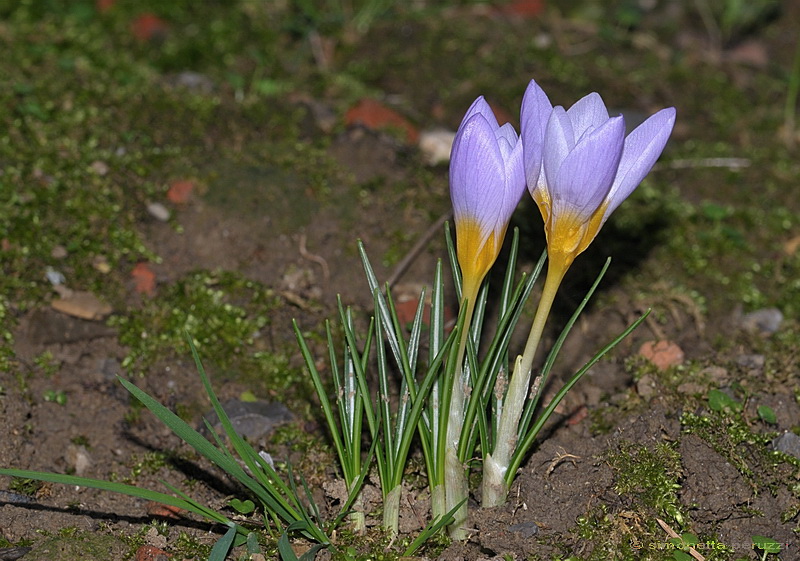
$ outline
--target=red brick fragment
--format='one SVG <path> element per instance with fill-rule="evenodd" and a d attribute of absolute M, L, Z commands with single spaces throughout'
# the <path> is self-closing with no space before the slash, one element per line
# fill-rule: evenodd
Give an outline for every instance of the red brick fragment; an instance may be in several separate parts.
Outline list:
<path fill-rule="evenodd" d="M 345 115 L 345 123 L 349 126 L 360 124 L 368 128 L 375 130 L 384 130 L 393 128 L 401 130 L 405 135 L 407 142 L 411 144 L 416 144 L 418 140 L 419 134 L 418 130 L 404 117 L 394 110 L 373 99 L 363 99 L 354 106 L 349 109 Z"/>
<path fill-rule="evenodd" d="M 151 13 L 142 13 L 133 20 L 131 24 L 131 32 L 137 40 L 144 43 L 153 40 L 162 39 L 167 35 L 169 28 L 168 24 L 163 20 L 157 16 Z"/>
<path fill-rule="evenodd" d="M 144 294 L 148 296 L 152 296 L 155 294 L 156 286 L 156 276 L 147 262 L 141 262 L 136 264 L 136 265 L 131 272 L 131 276 L 135 282 L 134 289 L 137 293 Z"/>
<path fill-rule="evenodd" d="M 177 506 L 168 505 L 154 501 L 149 501 L 146 506 L 146 511 L 149 516 L 177 519 L 181 518 L 185 511 Z"/>
<path fill-rule="evenodd" d="M 664 370 L 682 363 L 685 357 L 684 352 L 676 343 L 669 341 L 647 341 L 639 348 L 639 354 L 651 362 L 660 370 Z"/>
<path fill-rule="evenodd" d="M 143 545 L 137 549 L 135 556 L 135 561 L 163 561 L 172 557 L 172 555 L 152 545 Z"/>
<path fill-rule="evenodd" d="M 176 180 L 171 183 L 167 193 L 168 200 L 175 204 L 186 204 L 191 198 L 192 192 L 194 191 L 195 185 L 193 181 L 189 180 Z"/>

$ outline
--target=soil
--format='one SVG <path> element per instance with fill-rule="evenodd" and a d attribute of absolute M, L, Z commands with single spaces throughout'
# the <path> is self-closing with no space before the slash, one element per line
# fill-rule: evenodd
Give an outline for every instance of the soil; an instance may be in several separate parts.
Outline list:
<path fill-rule="evenodd" d="M 740 416 L 712 411 L 706 398 L 708 388 L 765 387 L 748 381 L 776 375 L 765 370 L 764 355 L 771 334 L 748 333 L 734 301 L 708 312 L 696 309 L 690 300 L 660 294 L 657 302 L 631 294 L 630 283 L 620 272 L 583 316 L 557 364 L 557 380 L 569 374 L 648 306 L 657 306 L 663 316 L 645 323 L 587 375 L 562 404 L 538 446 L 522 466 L 505 506 L 487 510 L 471 509 L 469 540 L 424 554 L 447 560 L 509 559 L 612 559 L 603 552 L 627 551 L 628 558 L 672 559 L 668 533 L 655 523 L 666 518 L 678 533 L 689 530 L 701 538 L 696 550 L 708 559 L 754 559 L 752 536 L 767 536 L 784 545 L 780 560 L 798 559 L 796 482 L 797 469 L 769 454 L 769 438 L 800 427 L 800 406 L 795 398 L 797 371 L 783 374 L 782 381 L 750 395 Z M 355 239 L 362 239 L 382 280 L 391 277 L 399 260 L 380 259 L 398 248 L 397 231 L 408 235 L 398 242 L 404 254 L 438 217 L 448 214 L 446 166 L 429 168 L 421 181 L 413 150 L 391 133 L 355 126 L 333 132 L 327 154 L 360 185 L 377 185 L 364 204 L 352 206 L 341 200 L 353 197 L 352 183 L 334 184 L 323 202 L 308 195 L 290 174 L 277 180 L 269 167 L 242 170 L 222 154 L 203 163 L 218 175 L 206 190 L 177 208 L 168 224 L 143 215 L 139 229 L 146 246 L 162 260 L 153 266 L 160 292 L 196 270 L 232 270 L 274 289 L 279 301 L 264 335 L 270 348 L 283 349 L 294 342 L 289 320 L 295 316 L 307 329 L 319 329 L 325 317 L 334 317 L 336 294 L 363 315 L 372 303 L 357 258 Z M 129 376 L 122 364 L 128 353 L 114 325 L 67 316 L 43 303 L 19 316 L 12 335 L 20 372 L 2 373 L 4 438 L 0 439 L 0 465 L 131 481 L 139 486 L 163 491 L 163 482 L 176 486 L 200 502 L 222 510 L 237 490 L 217 469 L 193 455 L 151 415 L 135 408 L 115 376 Z M 167 512 L 137 499 L 89 489 L 46 484 L 27 494 L 4 479 L 0 496 L 0 536 L 12 544 L 32 544 L 34 550 L 21 559 L 40 559 L 35 552 L 55 546 L 41 536 L 146 536 L 146 541 L 175 549 L 182 533 L 208 545 L 218 539 L 221 528 Z M 159 359 L 135 383 L 169 407 L 187 406 L 184 414 L 196 425 L 209 407 L 189 354 Z M 338 476 L 328 452 L 315 452 L 302 443 L 275 443 L 268 434 L 257 442 L 302 467 L 331 461 L 308 476 L 312 482 L 333 481 Z M 649 452 L 664 466 L 658 476 L 676 483 L 661 499 L 650 497 L 646 478 L 625 487 L 627 469 L 616 460 L 640 461 Z M 443 236 L 435 234 L 400 277 L 397 284 L 414 287 L 428 283 L 437 259 L 444 256 Z M 643 342 L 665 339 L 679 346 L 685 356 L 667 370 L 658 370 L 637 354 Z M 413 536 L 427 521 L 425 492 L 410 485 L 401 512 L 402 529 Z M 221 401 L 239 397 L 252 386 L 204 358 Z M 560 298 L 548 337 L 551 342 L 580 298 L 582 286 L 578 280 Z M 290 401 L 297 427 L 322 439 L 326 437 L 315 408 Z M 120 558 L 132 542 L 121 541 L 83 550 L 84 559 Z M 148 298 L 130 286 L 113 312 L 124 315 Z M 715 433 L 687 420 L 687 415 L 716 420 L 725 428 Z M 760 421 L 755 405 L 769 405 L 778 416 L 774 425 Z M 733 417 L 752 435 L 737 441 L 730 435 Z M 56 367 L 44 374 L 35 361 L 47 351 Z M 402 189 L 432 192 L 407 205 Z M 163 544 L 146 531 L 156 522 L 167 540 Z M 314 492 L 320 502 L 333 508 L 333 493 Z M 63 392 L 66 402 L 39 399 L 50 391 Z M 524 268 L 530 269 L 538 251 L 526 252 Z M 254 197 L 264 197 L 269 203 L 252 210 Z M 597 256 L 586 255 L 586 269 L 593 267 Z M 261 398 L 282 401 L 275 392 Z M 737 343 L 720 347 L 721 338 Z M 64 549 L 59 559 L 74 558 Z M 290 364 L 301 367 L 299 355 Z"/>

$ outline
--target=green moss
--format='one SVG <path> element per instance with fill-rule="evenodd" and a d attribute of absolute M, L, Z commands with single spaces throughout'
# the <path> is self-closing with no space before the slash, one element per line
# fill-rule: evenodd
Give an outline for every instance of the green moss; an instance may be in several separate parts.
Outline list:
<path fill-rule="evenodd" d="M 101 533 L 85 532 L 73 527 L 61 529 L 56 536 L 49 537 L 36 544 L 35 548 L 25 556 L 36 561 L 43 561 L 56 558 L 65 561 L 81 560 L 96 561 L 119 558 L 129 553 L 125 542 L 113 536 L 107 535 Z"/>
<path fill-rule="evenodd" d="M 680 487 L 678 480 L 681 475 L 681 466 L 680 457 L 672 443 L 661 443 L 652 448 L 623 442 L 618 449 L 607 452 L 604 457 L 615 473 L 615 489 L 621 495 L 631 497 L 639 507 L 653 510 L 659 516 L 666 516 L 683 525 L 684 517 L 679 506 L 677 491 Z"/>
<path fill-rule="evenodd" d="M 207 540 L 202 540 L 185 532 L 180 532 L 173 545 L 171 543 L 171 551 L 175 551 L 175 555 L 187 559 L 207 559 L 211 551 L 213 544 Z"/>
<path fill-rule="evenodd" d="M 225 378 L 236 374 L 238 379 L 255 385 L 250 389 L 262 393 L 293 388 L 299 393 L 308 389 L 298 368 L 290 366 L 287 354 L 273 350 L 264 333 L 270 326 L 272 314 L 280 302 L 271 290 L 234 272 L 220 271 L 200 271 L 190 274 L 167 287 L 157 296 L 127 316 L 116 316 L 109 321 L 118 328 L 120 341 L 129 347 L 129 352 L 122 365 L 131 372 L 143 372 L 159 360 L 191 356 L 185 338 L 187 333 L 191 335 L 204 363 L 215 366 Z"/>
<path fill-rule="evenodd" d="M 174 455 L 167 452 L 160 451 L 146 452 L 142 458 L 138 458 L 136 455 L 132 455 L 128 462 L 130 466 L 130 479 L 134 480 L 143 474 L 148 474 L 150 475 L 158 473 L 163 468 L 171 465 Z"/>
<path fill-rule="evenodd" d="M 34 364 L 41 369 L 46 378 L 50 378 L 57 372 L 60 367 L 60 362 L 55 360 L 51 351 L 47 350 L 34 358 Z"/>
<path fill-rule="evenodd" d="M 771 476 L 764 471 L 765 464 L 773 464 L 767 446 L 776 435 L 772 433 L 758 433 L 744 418 L 741 411 L 726 410 L 717 412 L 712 411 L 706 414 L 698 414 L 685 411 L 680 418 L 684 432 L 697 435 L 704 440 L 719 454 L 738 470 L 756 489 L 770 484 Z"/>

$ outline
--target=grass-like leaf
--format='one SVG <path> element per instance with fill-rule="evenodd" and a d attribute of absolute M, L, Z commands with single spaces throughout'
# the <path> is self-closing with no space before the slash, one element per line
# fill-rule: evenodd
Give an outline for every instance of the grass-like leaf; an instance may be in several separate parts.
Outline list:
<path fill-rule="evenodd" d="M 120 483 L 63 474 L 6 468 L 0 468 L 0 475 L 48 482 L 67 485 L 91 488 L 127 495 L 179 508 L 196 514 L 222 524 L 229 525 L 234 524 L 228 518 L 221 514 L 204 508 L 197 508 L 196 504 L 167 494 Z"/>
<path fill-rule="evenodd" d="M 224 535 L 224 536 L 217 541 L 212 548 L 209 556 L 208 561 L 225 561 L 229 551 L 233 545 L 234 540 L 236 536 L 236 527 L 232 525 Z"/>
<path fill-rule="evenodd" d="M 510 485 L 525 455 L 529 451 L 542 427 L 558 405 L 572 387 L 581 379 L 583 375 L 605 355 L 624 339 L 644 321 L 651 311 L 647 311 L 609 343 L 601 349 L 570 378 L 553 398 L 537 420 L 537 421 L 522 438 L 513 455 L 506 476 L 506 482 Z"/>
<path fill-rule="evenodd" d="M 411 557 L 417 549 L 440 530 L 454 521 L 454 515 L 467 499 L 460 502 L 452 509 L 444 515 L 432 520 L 404 551 L 403 557 Z"/>

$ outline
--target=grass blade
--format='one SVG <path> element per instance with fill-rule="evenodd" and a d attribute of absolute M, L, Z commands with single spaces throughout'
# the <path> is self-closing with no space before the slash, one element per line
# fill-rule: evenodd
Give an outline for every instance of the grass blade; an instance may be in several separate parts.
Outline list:
<path fill-rule="evenodd" d="M 0 468 L 0 475 L 43 481 L 61 484 L 91 488 L 127 495 L 183 509 L 222 524 L 229 525 L 234 523 L 223 515 L 203 508 L 197 508 L 196 504 L 167 494 L 120 483 L 62 474 L 24 470 Z"/>
<path fill-rule="evenodd" d="M 225 561 L 226 557 L 232 546 L 237 533 L 235 526 L 231 526 L 221 539 L 219 539 L 213 546 L 209 556 L 208 561 Z"/>

